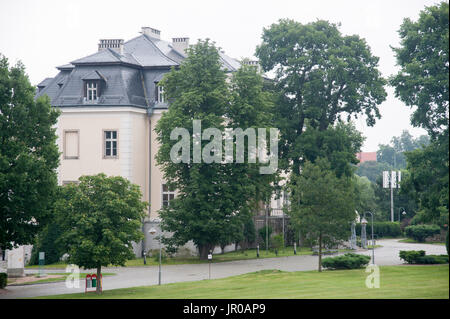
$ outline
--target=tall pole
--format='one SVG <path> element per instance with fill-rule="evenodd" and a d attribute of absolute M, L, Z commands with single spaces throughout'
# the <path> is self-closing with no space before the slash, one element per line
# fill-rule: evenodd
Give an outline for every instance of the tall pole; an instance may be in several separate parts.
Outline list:
<path fill-rule="evenodd" d="M 162 250 L 161 243 L 161 235 L 160 233 L 159 242 L 159 276 L 158 285 L 161 285 L 161 254 Z"/>
<path fill-rule="evenodd" d="M 266 253 L 268 253 L 268 219 L 269 209 L 269 205 L 270 204 L 266 203 Z"/>
<path fill-rule="evenodd" d="M 394 222 L 394 210 L 393 193 L 393 182 L 392 173 L 393 173 L 391 170 L 391 176 L 390 180 L 391 179 L 390 183 L 391 195 L 391 222 Z"/>
<path fill-rule="evenodd" d="M 374 245 L 375 247 L 374 238 L 374 233 L 373 229 L 374 225 L 373 217 L 373 213 L 370 213 L 372 218 L 372 228 L 371 226 L 372 230 L 372 258 L 373 264 L 375 264 L 374 253 Z"/>

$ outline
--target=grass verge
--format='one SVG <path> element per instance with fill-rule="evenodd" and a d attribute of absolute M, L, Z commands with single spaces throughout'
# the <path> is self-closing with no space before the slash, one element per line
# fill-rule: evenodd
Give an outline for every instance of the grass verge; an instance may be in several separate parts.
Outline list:
<path fill-rule="evenodd" d="M 22 283 L 16 283 L 16 280 L 12 279 L 8 279 L 8 286 L 14 286 L 21 285 L 19 286 L 25 285 L 29 285 L 45 283 L 58 282 L 65 281 L 66 279 L 70 274 L 68 273 L 50 273 L 47 275 L 56 275 L 60 277 L 48 278 L 42 277 L 38 277 L 34 274 L 33 276 L 36 280 L 24 282 Z M 102 273 L 102 277 L 117 275 L 114 273 Z M 87 273 L 80 273 L 80 280 L 84 280 L 86 277 Z"/>
<path fill-rule="evenodd" d="M 380 266 L 380 288 L 366 288 L 365 283 L 368 274 L 365 269 L 326 271 L 320 273 L 316 271 L 284 272 L 277 270 L 267 270 L 221 279 L 179 283 L 111 290 L 104 291 L 101 295 L 89 294 L 71 294 L 40 297 L 40 299 L 109 299 L 113 298 L 126 299 L 227 299 L 257 299 L 261 298 L 272 299 L 284 298 L 291 299 L 400 299 L 420 298 L 449 299 L 449 265 L 411 266 Z"/>

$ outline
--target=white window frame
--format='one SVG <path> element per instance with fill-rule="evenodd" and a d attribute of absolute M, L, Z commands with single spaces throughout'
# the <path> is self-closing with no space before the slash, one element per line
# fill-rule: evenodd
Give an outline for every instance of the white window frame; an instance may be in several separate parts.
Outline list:
<path fill-rule="evenodd" d="M 165 207 L 164 204 L 164 195 L 168 195 L 167 206 L 170 206 L 170 201 L 174 199 L 176 194 L 175 195 L 175 191 L 172 191 L 167 188 L 169 190 L 165 191 L 164 190 L 164 186 L 167 184 L 163 183 L 161 185 L 161 209 Z"/>
<path fill-rule="evenodd" d="M 157 102 L 160 103 L 165 103 L 164 94 L 164 87 L 157 84 Z"/>
<path fill-rule="evenodd" d="M 93 81 L 88 81 L 86 84 L 86 100 L 89 101 L 97 101 L 98 97 L 98 83 Z M 95 99 L 94 97 L 95 95 Z"/>
<path fill-rule="evenodd" d="M 63 131 L 64 140 L 63 138 L 64 147 L 63 151 L 64 155 L 64 159 L 79 159 L 80 157 L 80 137 L 79 130 L 77 129 L 68 129 L 66 130 Z M 66 152 L 67 147 L 67 143 L 66 136 L 67 133 L 76 133 L 77 137 L 77 155 L 75 156 L 67 156 L 67 150 Z"/>
<path fill-rule="evenodd" d="M 119 137 L 118 139 L 119 131 L 116 129 L 104 129 L 102 133 L 103 143 L 103 158 L 106 159 L 117 159 L 119 156 Z M 111 151 L 110 155 L 107 155 L 106 148 L 107 142 L 110 142 L 111 148 L 110 146 Z M 116 155 L 113 155 L 113 142 L 116 142 Z M 111 132 L 111 137 L 107 138 L 106 135 L 107 132 Z M 114 139 L 112 136 L 112 132 L 116 132 L 116 136 Z"/>

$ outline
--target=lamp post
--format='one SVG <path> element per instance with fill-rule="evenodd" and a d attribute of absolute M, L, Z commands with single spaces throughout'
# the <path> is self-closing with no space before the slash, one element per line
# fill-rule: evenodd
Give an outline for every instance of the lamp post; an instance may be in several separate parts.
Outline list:
<path fill-rule="evenodd" d="M 402 207 L 400 207 L 398 213 L 398 219 L 400 224 L 401 220 L 401 215 L 404 215 L 402 216 L 406 215 L 406 212 L 404 208 Z M 403 211 L 400 216 L 400 212 L 403 208 Z"/>
<path fill-rule="evenodd" d="M 371 227 L 372 233 L 372 264 L 375 264 L 374 251 L 374 241 L 373 224 L 373 213 L 371 212 L 366 212 L 369 213 L 371 215 L 371 219 L 372 223 Z M 365 218 L 365 213 L 364 216 Z"/>
<path fill-rule="evenodd" d="M 161 285 L 161 250 L 162 252 L 161 245 L 161 234 L 159 237 L 159 270 L 158 285 Z M 151 235 L 155 235 L 156 234 L 156 230 L 155 228 L 151 228 L 149 231 L 149 232 Z"/>

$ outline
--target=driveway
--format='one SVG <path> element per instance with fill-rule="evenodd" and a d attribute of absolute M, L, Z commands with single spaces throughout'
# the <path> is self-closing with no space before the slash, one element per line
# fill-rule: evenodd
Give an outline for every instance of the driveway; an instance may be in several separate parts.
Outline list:
<path fill-rule="evenodd" d="M 285 271 L 304 271 L 317 269 L 318 257 L 307 255 L 305 256 L 295 256 L 216 263 L 211 265 L 211 279 L 215 279 L 238 275 L 261 270 L 274 269 Z M 103 272 L 117 273 L 115 276 L 104 277 L 103 282 L 104 290 L 141 286 L 158 285 L 158 265 L 150 267 L 136 267 L 104 268 Z M 375 260 L 377 265 L 398 265 L 403 263 L 398 256 L 400 250 L 425 250 L 427 254 L 446 254 L 446 249 L 443 245 L 399 243 L 398 239 L 378 240 L 376 244 L 384 246 L 375 249 Z M 84 282 L 80 281 L 80 288 L 67 288 L 65 282 L 29 285 L 25 286 L 11 286 L 0 294 L 0 299 L 13 298 L 23 298 L 39 296 L 84 292 Z M 162 284 L 180 282 L 205 280 L 209 278 L 209 264 L 190 264 L 188 265 L 178 265 L 162 266 Z M 372 254 L 371 250 L 361 250 L 356 253 L 368 255 Z M 48 273 L 64 271 L 54 269 L 45 271 Z M 26 270 L 26 273 L 33 273 L 37 270 Z"/>

